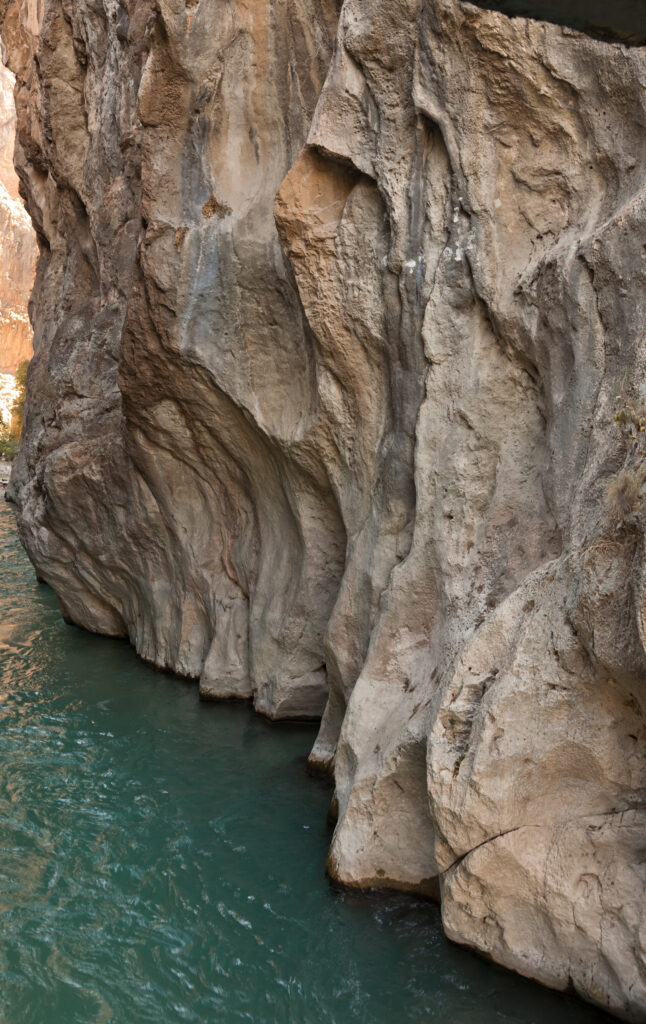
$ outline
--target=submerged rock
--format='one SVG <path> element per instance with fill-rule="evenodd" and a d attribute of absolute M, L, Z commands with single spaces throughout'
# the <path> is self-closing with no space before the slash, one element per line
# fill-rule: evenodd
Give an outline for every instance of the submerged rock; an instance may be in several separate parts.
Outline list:
<path fill-rule="evenodd" d="M 644 873 L 646 755 L 643 560 L 646 105 L 646 54 L 553 26 L 448 0 L 309 0 L 226 6 L 180 0 L 48 0 L 38 16 L 33 4 L 5 0 L 2 30 L 18 80 L 19 164 L 42 252 L 33 305 L 36 337 L 23 442 L 12 482 L 23 540 L 41 576 L 56 588 L 66 617 L 94 631 L 128 636 L 143 658 L 198 680 L 205 698 L 248 697 L 270 718 L 324 716 L 311 762 L 334 772 L 338 814 L 328 869 L 346 885 L 391 885 L 441 896 L 446 933 L 528 976 L 578 993 L 630 1021 L 646 1015 Z"/>

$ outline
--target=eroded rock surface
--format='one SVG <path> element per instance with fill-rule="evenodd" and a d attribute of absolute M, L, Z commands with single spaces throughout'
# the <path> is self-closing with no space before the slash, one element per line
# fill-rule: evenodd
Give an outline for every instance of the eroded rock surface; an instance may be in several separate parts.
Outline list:
<path fill-rule="evenodd" d="M 477 5 L 488 9 L 501 11 L 506 14 L 550 21 L 587 32 L 595 37 L 615 42 L 619 41 L 634 45 L 644 45 L 646 41 L 646 12 L 640 0 L 616 0 L 611 5 L 602 0 L 473 0 Z"/>
<path fill-rule="evenodd" d="M 42 251 L 34 301 L 36 333 L 24 439 L 12 482 L 24 541 L 40 575 L 55 587 L 67 617 L 91 630 L 129 637 L 142 657 L 196 679 L 205 698 L 248 697 L 271 718 L 324 715 L 311 762 L 334 772 L 339 816 L 329 857 L 329 871 L 348 885 L 388 884 L 441 896 L 447 934 L 550 986 L 568 987 L 630 1021 L 646 1016 L 645 805 L 646 766 L 643 537 L 646 196 L 646 54 L 550 25 L 507 17 L 450 0 L 289 0 L 237 4 L 176 0 L 4 0 L 3 33 L 18 82 L 19 164 Z"/>
<path fill-rule="evenodd" d="M 33 283 L 37 250 L 33 229 L 18 192 L 18 179 L 13 166 L 13 158 L 16 118 L 13 96 L 14 85 L 13 77 L 0 61 L 0 375 L 3 379 L 1 391 L 11 390 L 11 376 L 22 361 L 32 356 L 32 330 L 28 315 L 27 306 Z M 0 395 L 0 408 L 4 413 L 6 404 Z"/>

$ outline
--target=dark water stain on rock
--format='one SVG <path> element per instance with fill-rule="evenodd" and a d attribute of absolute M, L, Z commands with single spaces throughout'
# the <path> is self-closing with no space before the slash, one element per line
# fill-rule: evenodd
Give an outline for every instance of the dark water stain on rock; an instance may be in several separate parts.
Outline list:
<path fill-rule="evenodd" d="M 500 11 L 508 15 L 528 17 L 552 22 L 586 32 L 598 38 L 634 45 L 646 45 L 646 5 L 640 0 L 619 0 L 611 5 L 602 0 L 551 0 L 480 0 L 470 0 L 476 5 L 483 8 Z"/>

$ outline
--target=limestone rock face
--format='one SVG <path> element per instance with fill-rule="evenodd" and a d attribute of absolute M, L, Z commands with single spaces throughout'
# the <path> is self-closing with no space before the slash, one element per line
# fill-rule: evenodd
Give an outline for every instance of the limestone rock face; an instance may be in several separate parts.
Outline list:
<path fill-rule="evenodd" d="M 13 166 L 13 158 L 16 117 L 13 96 L 14 84 L 13 77 L 0 61 L 0 374 L 3 378 L 2 386 L 3 392 L 12 387 L 10 377 L 22 361 L 32 356 L 32 330 L 27 310 L 27 302 L 33 285 L 37 248 L 32 226 L 18 192 L 18 179 Z M 4 409 L 4 400 L 0 397 L 0 405 Z"/>
<path fill-rule="evenodd" d="M 256 708 L 273 718 L 323 715 L 311 762 L 334 772 L 339 815 L 328 862 L 331 875 L 352 886 L 390 885 L 440 896 L 448 935 L 531 977 L 578 993 L 630 1021 L 646 1016 L 646 804 L 646 677 L 644 580 L 646 175 L 646 54 L 551 26 L 448 0 L 299 0 L 221 4 L 211 0 L 0 0 L 2 31 L 18 81 L 20 173 L 43 248 L 34 300 L 35 342 L 23 441 L 11 484 L 27 549 L 41 576 L 56 588 L 66 617 L 92 630 L 128 637 L 143 657 L 197 680 L 205 698 L 252 697 Z"/>

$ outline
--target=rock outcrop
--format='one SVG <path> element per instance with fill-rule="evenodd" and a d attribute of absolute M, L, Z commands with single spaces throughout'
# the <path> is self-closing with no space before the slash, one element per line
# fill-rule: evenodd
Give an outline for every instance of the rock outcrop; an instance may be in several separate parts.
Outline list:
<path fill-rule="evenodd" d="M 504 16 L 451 0 L 279 0 L 242 5 L 200 0 L 0 0 L 2 31 L 18 81 L 19 167 L 42 252 L 34 296 L 35 344 L 23 441 L 11 482 L 25 545 L 41 576 L 56 588 L 66 618 L 97 632 L 129 637 L 142 657 L 197 680 L 204 698 L 246 697 L 271 718 L 323 716 L 311 762 L 334 773 L 338 818 L 329 858 L 330 874 L 350 886 L 390 885 L 440 896 L 446 933 L 522 973 L 579 994 L 630 1021 L 646 1015 L 646 880 L 641 857 L 646 838 L 646 661 L 643 581 L 646 277 L 646 54 L 553 25 Z"/>
<path fill-rule="evenodd" d="M 32 356 L 32 331 L 27 309 L 27 302 L 33 285 L 37 248 L 32 226 L 18 193 L 18 179 L 13 166 L 13 156 L 16 119 L 13 97 L 13 77 L 0 61 L 0 385 L 3 394 L 11 390 L 11 376 L 22 361 Z M 0 396 L 0 410 L 5 411 L 4 399 Z"/>

